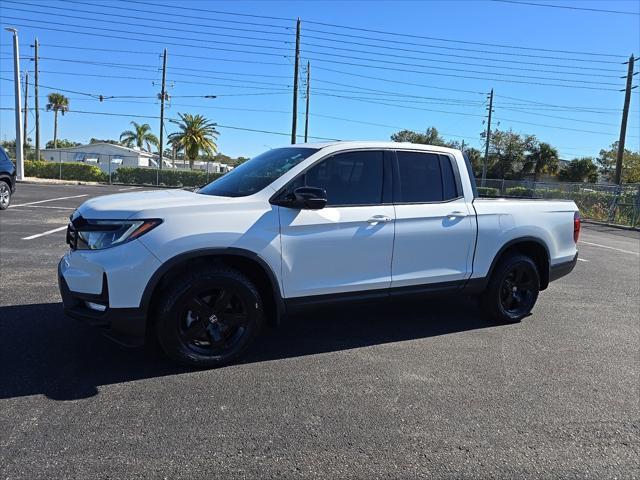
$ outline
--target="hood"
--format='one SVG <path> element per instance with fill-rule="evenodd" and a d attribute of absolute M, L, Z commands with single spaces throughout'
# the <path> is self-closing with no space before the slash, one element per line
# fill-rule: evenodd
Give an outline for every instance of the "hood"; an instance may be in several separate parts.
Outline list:
<path fill-rule="evenodd" d="M 127 219 L 141 212 L 152 210 L 156 212 L 165 208 L 192 206 L 204 204 L 223 204 L 233 200 L 225 197 L 216 197 L 194 193 L 189 191 L 178 189 L 159 190 L 132 192 L 102 196 L 88 200 L 78 208 L 78 212 L 86 219 Z"/>

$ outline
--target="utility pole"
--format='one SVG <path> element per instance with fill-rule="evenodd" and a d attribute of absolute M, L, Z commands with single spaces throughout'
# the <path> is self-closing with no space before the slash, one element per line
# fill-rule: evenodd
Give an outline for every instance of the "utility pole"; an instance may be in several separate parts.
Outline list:
<path fill-rule="evenodd" d="M 23 136 L 23 154 L 27 155 L 28 143 L 28 90 L 29 80 L 28 71 L 25 71 L 25 85 L 24 96 L 25 102 L 24 100 Z"/>
<path fill-rule="evenodd" d="M 486 181 L 486 177 L 488 161 L 489 147 L 490 143 L 491 127 L 492 110 L 493 96 L 493 90 L 492 88 L 489 96 L 488 119 L 486 134 L 486 138 L 485 153 L 482 172 L 481 186 L 485 188 Z"/>
<path fill-rule="evenodd" d="M 292 128 L 291 141 L 292 145 L 296 143 L 297 116 L 298 84 L 299 67 L 300 49 L 300 18 L 297 19 L 296 34 L 295 63 L 294 67 L 293 100 Z"/>
<path fill-rule="evenodd" d="M 622 119 L 618 147 L 616 162 L 615 179 L 615 184 L 622 185 L 622 167 L 625 144 L 628 115 L 632 88 L 632 83 L 635 58 L 632 53 L 628 61 L 628 71 L 625 92 L 625 96 Z"/>
<path fill-rule="evenodd" d="M 39 84 L 38 80 L 39 76 L 38 61 L 38 51 L 39 43 L 37 37 L 34 44 L 35 52 L 35 73 L 34 95 L 35 105 L 35 155 L 36 153 L 35 159 L 40 161 L 40 132 L 39 111 L 39 107 L 38 88 Z"/>
<path fill-rule="evenodd" d="M 161 92 L 159 96 L 161 101 L 160 116 L 159 148 L 159 169 L 162 169 L 163 159 L 163 140 L 164 118 L 164 107 L 165 101 L 167 96 L 165 88 L 166 82 L 166 70 L 167 54 L 167 50 L 165 47 L 163 54 L 163 60 L 162 79 Z"/>
<path fill-rule="evenodd" d="M 306 98 L 305 121 L 305 131 L 304 138 L 305 144 L 308 140 L 308 135 L 309 113 L 310 91 L 310 63 L 308 60 L 307 64 L 306 91 Z"/>
<path fill-rule="evenodd" d="M 15 141 L 16 149 L 16 176 L 18 180 L 22 180 L 24 176 L 23 149 L 23 141 L 21 99 L 20 80 L 19 57 L 19 50 L 18 31 L 13 28 L 4 28 L 6 30 L 13 33 L 14 72 L 15 102 L 15 121 L 16 137 Z"/>

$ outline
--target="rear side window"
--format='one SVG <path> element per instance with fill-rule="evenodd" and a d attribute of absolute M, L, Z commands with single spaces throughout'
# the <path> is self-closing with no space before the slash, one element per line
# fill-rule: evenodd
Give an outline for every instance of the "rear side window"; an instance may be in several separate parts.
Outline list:
<path fill-rule="evenodd" d="M 443 187 L 443 200 L 448 200 L 453 199 L 458 197 L 458 193 L 456 187 L 456 181 L 453 169 L 452 164 L 451 158 L 445 155 L 439 155 L 440 159 L 442 175 Z"/>
<path fill-rule="evenodd" d="M 322 161 L 307 171 L 305 175 L 305 185 L 310 186 L 324 188 L 327 193 L 328 205 L 370 205 L 382 203 L 383 169 L 383 151 L 357 151 L 337 154 Z"/>
<path fill-rule="evenodd" d="M 457 197 L 456 181 L 450 159 L 446 156 L 429 153 L 402 151 L 397 151 L 398 167 L 398 177 L 397 188 L 394 192 L 394 202 L 403 203 L 418 203 L 439 202 L 452 199 Z"/>

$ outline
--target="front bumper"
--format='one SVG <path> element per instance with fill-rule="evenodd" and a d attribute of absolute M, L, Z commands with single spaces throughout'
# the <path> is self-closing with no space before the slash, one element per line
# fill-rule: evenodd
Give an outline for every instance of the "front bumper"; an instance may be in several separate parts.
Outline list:
<path fill-rule="evenodd" d="M 129 346 L 137 346 L 144 343 L 147 314 L 140 308 L 111 308 L 109 304 L 109 289 L 107 275 L 103 273 L 101 293 L 91 294 L 71 291 L 62 273 L 62 259 L 58 266 L 58 283 L 65 313 L 70 317 L 101 329 L 105 335 L 122 344 Z M 105 311 L 100 311 L 89 308 L 86 302 L 90 302 L 106 306 Z"/>

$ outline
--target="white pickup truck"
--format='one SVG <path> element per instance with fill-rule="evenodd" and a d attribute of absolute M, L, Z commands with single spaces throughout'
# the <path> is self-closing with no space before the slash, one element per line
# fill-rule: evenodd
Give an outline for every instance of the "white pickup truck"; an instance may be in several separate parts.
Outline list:
<path fill-rule="evenodd" d="M 73 213 L 66 236 L 71 250 L 59 261 L 59 284 L 66 314 L 104 328 L 111 337 L 134 344 L 153 332 L 167 355 L 180 362 L 198 366 L 219 366 L 237 359 L 255 339 L 264 323 L 277 324 L 288 312 L 301 307 L 328 302 L 387 298 L 399 295 L 454 294 L 479 296 L 485 312 L 500 323 L 518 321 L 530 313 L 540 292 L 552 281 L 571 272 L 576 263 L 580 219 L 574 202 L 512 199 L 479 199 L 469 163 L 460 151 L 441 147 L 387 142 L 339 142 L 322 144 L 303 144 L 274 149 L 258 156 L 195 192 L 180 190 L 155 190 L 104 196 L 87 201 Z"/>

